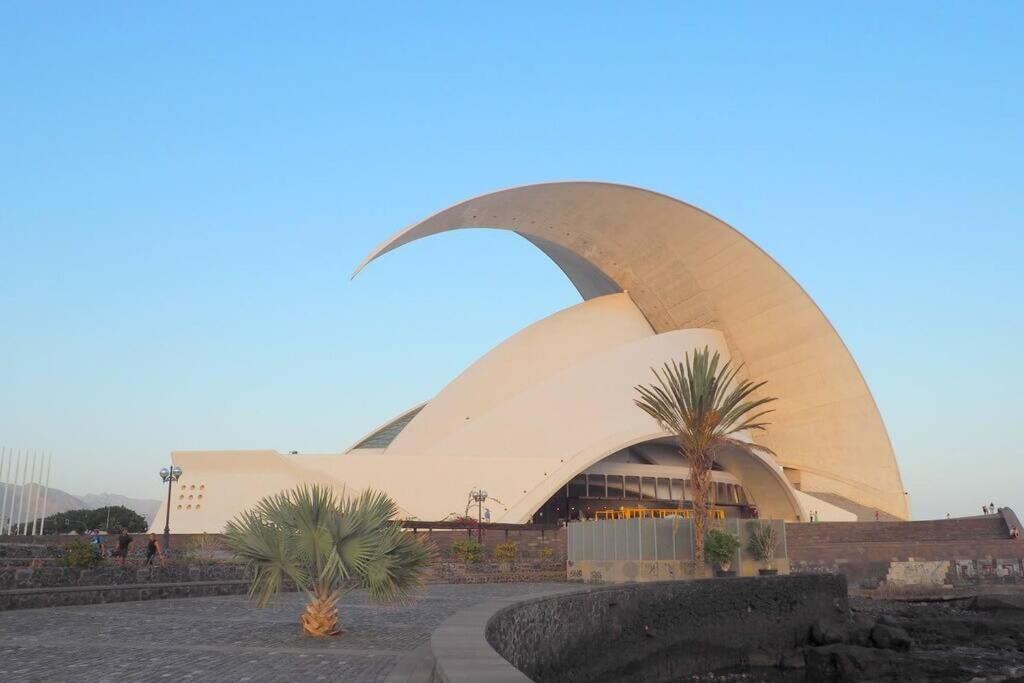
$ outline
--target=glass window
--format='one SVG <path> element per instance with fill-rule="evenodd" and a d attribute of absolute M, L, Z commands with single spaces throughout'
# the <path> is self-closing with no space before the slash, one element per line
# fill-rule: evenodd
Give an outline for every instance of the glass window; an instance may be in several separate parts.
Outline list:
<path fill-rule="evenodd" d="M 642 497 L 646 499 L 654 499 L 657 497 L 656 492 L 656 479 L 653 477 L 642 477 Z"/>
<path fill-rule="evenodd" d="M 685 500 L 692 501 L 694 500 L 694 495 L 693 486 L 691 480 L 687 479 L 688 480 L 684 480 L 685 484 Z"/>
<path fill-rule="evenodd" d="M 580 498 L 586 496 L 587 483 L 586 474 L 581 474 L 576 476 L 569 482 L 568 489 L 568 497 L 573 498 Z"/>
<path fill-rule="evenodd" d="M 671 479 L 671 499 L 677 501 L 685 500 L 684 495 L 684 480 L 680 479 Z"/>
<path fill-rule="evenodd" d="M 737 489 L 738 499 L 740 503 L 745 505 L 749 504 L 749 500 L 747 496 L 745 491 L 742 486 L 738 486 Z"/>
<path fill-rule="evenodd" d="M 623 496 L 623 475 L 607 475 L 607 498 L 612 499 L 621 499 Z"/>
<path fill-rule="evenodd" d="M 625 499 L 636 499 L 640 498 L 640 478 L 637 476 L 624 476 L 625 484 Z"/>
<path fill-rule="evenodd" d="M 657 478 L 657 498 L 660 500 L 671 500 L 670 481 L 668 478 Z"/>
<path fill-rule="evenodd" d="M 588 497 L 593 498 L 605 498 L 606 494 L 605 475 L 601 474 L 587 474 L 588 486 Z"/>

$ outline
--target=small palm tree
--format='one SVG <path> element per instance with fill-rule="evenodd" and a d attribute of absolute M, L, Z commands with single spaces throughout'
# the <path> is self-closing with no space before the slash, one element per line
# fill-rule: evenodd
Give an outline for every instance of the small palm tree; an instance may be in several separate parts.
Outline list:
<path fill-rule="evenodd" d="M 281 590 L 287 579 L 308 595 L 309 603 L 300 621 L 305 634 L 318 637 L 340 635 L 337 602 L 344 593 L 356 587 L 367 588 L 371 598 L 380 601 L 400 600 L 421 583 L 421 575 L 432 552 L 413 535 L 405 532 L 393 519 L 397 511 L 395 502 L 383 493 L 367 490 L 355 497 L 338 496 L 329 488 L 317 485 L 303 486 L 264 498 L 253 508 L 244 512 L 228 523 L 225 532 L 229 547 L 255 571 L 250 593 L 262 608 Z"/>
<path fill-rule="evenodd" d="M 685 364 L 675 361 L 666 363 L 661 372 L 652 368 L 657 384 L 635 386 L 640 398 L 634 400 L 635 404 L 655 419 L 663 429 L 676 436 L 680 450 L 689 463 L 694 492 L 695 561 L 703 562 L 711 483 L 711 474 L 716 449 L 728 446 L 771 453 L 771 449 L 737 439 L 735 435 L 745 430 L 763 430 L 768 423 L 758 421 L 771 410 L 755 412 L 758 408 L 776 399 L 769 397 L 751 399 L 752 394 L 766 384 L 736 379 L 743 366 L 732 366 L 731 361 L 719 367 L 720 357 L 718 351 L 711 355 L 709 348 L 686 354 Z"/>

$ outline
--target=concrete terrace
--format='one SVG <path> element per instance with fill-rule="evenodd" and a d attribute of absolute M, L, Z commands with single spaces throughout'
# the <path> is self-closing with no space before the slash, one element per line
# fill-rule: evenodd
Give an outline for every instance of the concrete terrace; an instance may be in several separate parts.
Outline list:
<path fill-rule="evenodd" d="M 283 594 L 273 605 L 261 610 L 243 596 L 164 600 L 0 612 L 0 681 L 121 681 L 142 679 L 252 681 L 308 680 L 383 681 L 402 657 L 427 642 L 432 631 L 452 613 L 483 601 L 513 597 L 566 586 L 562 584 L 478 584 L 474 585 L 429 585 L 412 605 L 388 607 L 368 603 L 365 592 L 357 591 L 346 597 L 341 605 L 342 623 L 349 632 L 339 639 L 315 640 L 299 635 L 298 616 L 305 605 L 303 594 Z"/>

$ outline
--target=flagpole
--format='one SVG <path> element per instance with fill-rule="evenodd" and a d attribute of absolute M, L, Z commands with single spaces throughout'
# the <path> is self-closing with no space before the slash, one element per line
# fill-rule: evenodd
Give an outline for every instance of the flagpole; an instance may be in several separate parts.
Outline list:
<path fill-rule="evenodd" d="M 21 513 L 21 535 L 27 535 L 29 530 L 28 517 L 31 511 L 31 492 L 28 488 L 29 484 L 35 479 L 35 474 L 37 453 L 34 449 L 32 452 L 32 461 L 31 470 L 26 470 L 26 482 L 23 488 L 24 494 L 22 501 L 23 503 Z"/>
<path fill-rule="evenodd" d="M 10 458 L 7 458 L 7 450 L 5 446 L 0 452 L 0 482 L 3 486 L 3 492 L 2 503 L 0 503 L 0 534 L 3 534 L 4 520 L 4 516 L 6 509 L 6 504 L 8 492 L 8 485 L 6 479 L 9 474 L 10 466 Z M 6 475 L 4 467 L 6 464 Z"/>
<path fill-rule="evenodd" d="M 4 518 L 0 523 L 4 530 L 4 535 L 9 535 L 10 531 L 13 512 L 13 506 L 16 495 L 14 488 L 16 482 L 18 469 L 20 469 L 20 450 L 19 448 L 17 460 L 15 460 L 13 448 L 11 452 L 12 465 L 9 469 L 8 475 L 11 479 L 7 486 L 10 490 L 10 504 L 8 507 L 6 499 L 4 509 L 0 512 Z"/>
<path fill-rule="evenodd" d="M 42 515 L 40 523 L 40 535 L 44 535 L 46 508 L 48 497 L 48 491 L 50 480 L 50 475 L 52 463 L 52 451 L 51 451 L 47 460 L 46 475 L 42 507 Z"/>
<path fill-rule="evenodd" d="M 23 453 L 24 456 L 19 475 L 19 486 L 17 508 L 18 517 L 14 524 L 15 533 L 20 535 L 20 527 L 24 498 L 24 482 L 27 471 L 28 453 Z"/>

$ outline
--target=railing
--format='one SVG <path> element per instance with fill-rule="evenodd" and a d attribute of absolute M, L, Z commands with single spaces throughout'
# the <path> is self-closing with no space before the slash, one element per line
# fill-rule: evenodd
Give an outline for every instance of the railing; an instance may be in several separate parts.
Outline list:
<path fill-rule="evenodd" d="M 692 509 L 683 509 L 671 508 L 667 509 L 653 508 L 621 508 L 616 510 L 603 510 L 595 512 L 595 518 L 599 520 L 627 519 L 648 518 L 658 519 L 674 517 L 681 517 L 692 520 L 693 514 Z M 707 511 L 712 519 L 726 519 L 726 514 L 724 510 L 717 508 L 713 508 Z"/>

